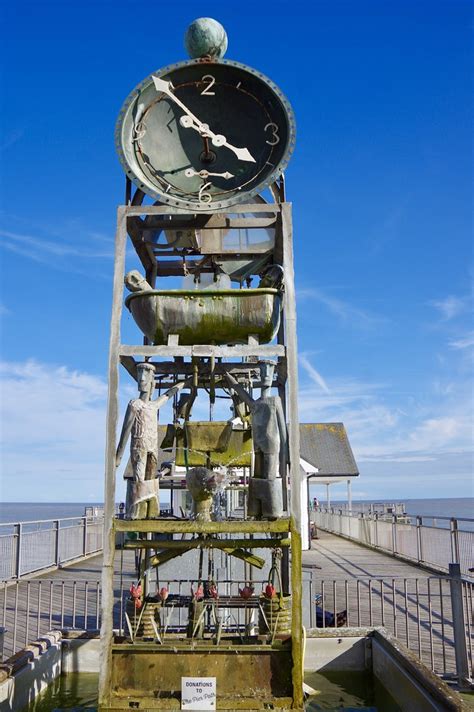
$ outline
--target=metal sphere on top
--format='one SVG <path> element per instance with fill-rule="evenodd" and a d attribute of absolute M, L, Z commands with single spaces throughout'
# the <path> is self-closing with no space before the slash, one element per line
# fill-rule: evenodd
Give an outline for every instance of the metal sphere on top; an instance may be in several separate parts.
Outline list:
<path fill-rule="evenodd" d="M 228 42 L 227 35 L 223 26 L 217 21 L 211 18 L 198 18 L 191 23 L 186 31 L 184 41 L 186 50 L 191 58 L 195 59 L 208 56 L 215 58 L 222 58 L 227 50 Z"/>

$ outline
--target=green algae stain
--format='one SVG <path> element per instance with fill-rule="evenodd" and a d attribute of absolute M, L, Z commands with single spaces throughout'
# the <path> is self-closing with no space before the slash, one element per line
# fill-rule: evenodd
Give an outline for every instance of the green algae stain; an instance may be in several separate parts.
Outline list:
<path fill-rule="evenodd" d="M 77 711 L 87 710 L 89 712 L 96 712 L 98 702 L 98 683 L 99 677 L 97 673 L 72 673 L 56 678 L 44 692 L 37 697 L 35 701 L 22 710 L 22 712 L 62 712 L 62 710 Z"/>

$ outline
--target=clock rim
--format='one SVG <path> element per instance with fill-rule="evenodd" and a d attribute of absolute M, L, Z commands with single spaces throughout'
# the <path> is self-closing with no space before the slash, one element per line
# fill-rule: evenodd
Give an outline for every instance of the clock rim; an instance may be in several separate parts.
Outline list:
<path fill-rule="evenodd" d="M 198 58 L 179 62 L 164 66 L 151 73 L 135 86 L 123 103 L 116 121 L 114 137 L 116 151 L 127 178 L 139 189 L 147 195 L 162 204 L 192 212 L 206 212 L 225 209 L 243 202 L 258 195 L 282 175 L 294 151 L 296 139 L 296 125 L 294 113 L 291 105 L 285 94 L 271 79 L 261 72 L 245 64 L 230 59 L 202 59 Z M 216 65 L 224 65 L 231 66 L 254 75 L 271 89 L 281 103 L 287 120 L 288 130 L 287 144 L 283 155 L 277 166 L 263 180 L 250 190 L 237 191 L 231 198 L 215 201 L 211 203 L 203 204 L 189 200 L 177 198 L 163 192 L 151 190 L 140 177 L 136 175 L 127 160 L 123 146 L 123 124 L 132 103 L 136 100 L 137 94 L 153 82 L 153 76 L 161 77 L 173 71 L 192 65 L 201 65 L 205 67 Z"/>

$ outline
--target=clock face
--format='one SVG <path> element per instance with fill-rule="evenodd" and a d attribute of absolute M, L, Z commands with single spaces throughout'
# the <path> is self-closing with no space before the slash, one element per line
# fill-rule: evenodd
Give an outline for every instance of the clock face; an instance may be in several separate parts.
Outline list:
<path fill-rule="evenodd" d="M 129 178 L 144 192 L 163 203 L 195 211 L 202 211 L 225 208 L 257 194 L 278 177 L 287 165 L 295 144 L 295 123 L 291 107 L 279 88 L 260 73 L 239 63 L 224 60 L 208 62 L 191 60 L 158 71 L 146 79 L 130 94 L 119 115 L 116 130 L 116 144 L 121 162 Z"/>

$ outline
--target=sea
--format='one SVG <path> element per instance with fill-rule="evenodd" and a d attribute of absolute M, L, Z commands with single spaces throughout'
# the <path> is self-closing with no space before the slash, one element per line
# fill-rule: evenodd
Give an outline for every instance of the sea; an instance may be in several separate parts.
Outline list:
<path fill-rule="evenodd" d="M 65 503 L 1 502 L 0 507 L 0 523 L 14 523 L 67 518 L 84 516 L 85 507 L 96 506 L 104 506 L 100 503 L 83 502 L 71 503 Z M 460 519 L 474 519 L 474 497 L 465 497 L 463 498 L 410 499 L 400 498 L 396 500 L 389 499 L 385 500 L 353 500 L 353 504 L 364 503 L 379 503 L 384 501 L 388 503 L 404 502 L 406 513 L 413 516 L 418 515 L 428 517 L 454 517 Z M 345 502 L 332 501 L 334 507 Z M 324 499 L 320 502 L 324 507 Z"/>

